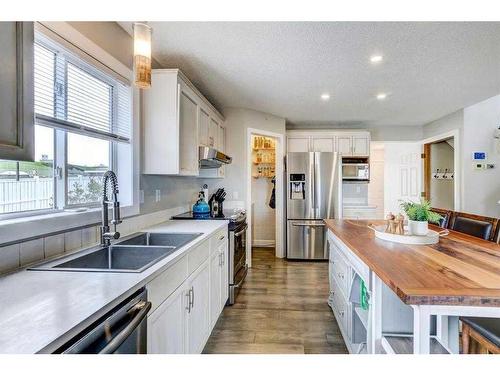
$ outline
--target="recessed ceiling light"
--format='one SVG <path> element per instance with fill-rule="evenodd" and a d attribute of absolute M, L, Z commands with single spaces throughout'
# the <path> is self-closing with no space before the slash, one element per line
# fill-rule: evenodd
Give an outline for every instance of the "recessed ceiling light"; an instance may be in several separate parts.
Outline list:
<path fill-rule="evenodd" d="M 325 101 L 329 100 L 330 98 L 330 94 L 326 93 L 324 93 L 321 95 L 321 99 Z"/>
<path fill-rule="evenodd" d="M 383 56 L 378 54 L 374 55 L 373 54 L 370 58 L 370 61 L 375 64 L 375 63 L 379 63 L 383 60 Z"/>
<path fill-rule="evenodd" d="M 387 94 L 385 93 L 378 93 L 376 96 L 377 99 L 380 100 L 385 100 L 387 98 Z"/>

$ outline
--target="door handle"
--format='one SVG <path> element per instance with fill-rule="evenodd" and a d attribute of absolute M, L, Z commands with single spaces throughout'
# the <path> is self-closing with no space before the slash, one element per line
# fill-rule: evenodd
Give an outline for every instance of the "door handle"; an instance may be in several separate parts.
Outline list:
<path fill-rule="evenodd" d="M 194 286 L 192 286 L 190 290 L 192 298 L 191 297 L 190 304 L 190 312 L 194 307 L 194 301 L 195 297 L 194 290 Z"/>
<path fill-rule="evenodd" d="M 191 288 L 186 294 L 187 300 L 187 302 L 186 311 L 187 309 L 189 314 L 191 311 Z"/>
<path fill-rule="evenodd" d="M 292 223 L 292 226 L 301 227 L 323 227 L 326 225 L 323 223 L 314 224 L 304 223 Z"/>

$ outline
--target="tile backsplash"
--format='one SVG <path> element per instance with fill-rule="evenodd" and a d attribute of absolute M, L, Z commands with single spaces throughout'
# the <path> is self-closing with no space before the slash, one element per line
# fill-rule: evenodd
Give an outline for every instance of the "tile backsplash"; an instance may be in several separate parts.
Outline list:
<path fill-rule="evenodd" d="M 0 245 L 0 275 L 23 268 L 43 260 L 59 256 L 65 253 L 71 253 L 97 244 L 99 240 L 98 229 L 97 225 L 75 230 L 70 230 L 64 233 L 54 234 L 16 244 L 5 246 Z M 127 218 L 117 227 L 122 236 L 136 232 L 142 229 L 168 220 L 172 216 L 187 211 L 188 206 L 173 208 Z"/>

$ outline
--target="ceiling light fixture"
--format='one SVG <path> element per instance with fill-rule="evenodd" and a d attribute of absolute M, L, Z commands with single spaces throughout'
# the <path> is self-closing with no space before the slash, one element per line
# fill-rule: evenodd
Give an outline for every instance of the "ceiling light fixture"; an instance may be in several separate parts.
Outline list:
<path fill-rule="evenodd" d="M 324 101 L 326 101 L 330 99 L 330 95 L 328 93 L 324 93 L 321 95 L 321 99 Z"/>
<path fill-rule="evenodd" d="M 382 62 L 383 58 L 383 57 L 384 56 L 376 54 L 378 55 L 372 55 L 370 58 L 371 63 L 375 63 L 374 64 Z"/>
<path fill-rule="evenodd" d="M 385 93 L 380 93 L 376 95 L 376 98 L 379 100 L 385 100 L 387 98 L 387 94 Z"/>
<path fill-rule="evenodd" d="M 134 44 L 134 81 L 136 86 L 143 89 L 151 87 L 151 40 L 152 28 L 144 23 L 137 22 L 133 24 Z"/>

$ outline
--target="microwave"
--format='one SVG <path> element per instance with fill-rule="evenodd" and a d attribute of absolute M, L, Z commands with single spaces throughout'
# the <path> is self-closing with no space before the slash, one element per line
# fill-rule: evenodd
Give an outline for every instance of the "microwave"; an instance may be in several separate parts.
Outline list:
<path fill-rule="evenodd" d="M 369 175 L 369 163 L 345 163 L 345 161 L 342 165 L 342 177 L 344 181 L 369 181 L 370 176 Z"/>

